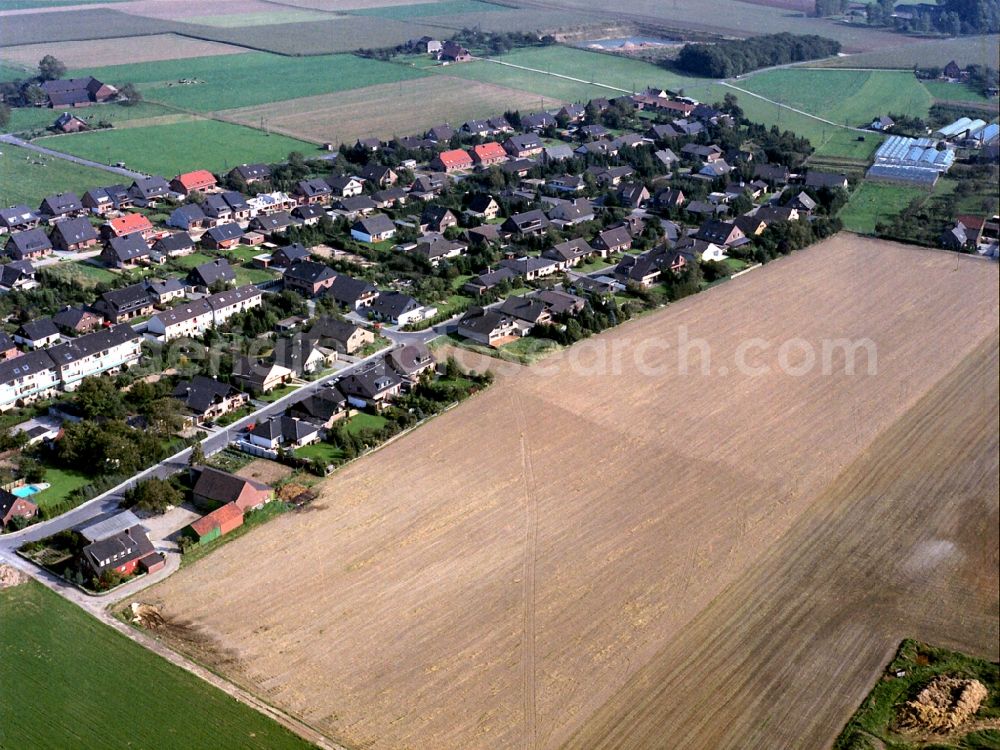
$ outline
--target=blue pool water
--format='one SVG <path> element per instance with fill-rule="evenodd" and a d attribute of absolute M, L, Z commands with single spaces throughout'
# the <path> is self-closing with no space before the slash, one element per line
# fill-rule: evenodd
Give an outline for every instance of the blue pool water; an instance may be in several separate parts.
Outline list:
<path fill-rule="evenodd" d="M 39 492 L 39 488 L 34 485 L 25 485 L 16 488 L 11 491 L 14 496 L 24 498 Z"/>

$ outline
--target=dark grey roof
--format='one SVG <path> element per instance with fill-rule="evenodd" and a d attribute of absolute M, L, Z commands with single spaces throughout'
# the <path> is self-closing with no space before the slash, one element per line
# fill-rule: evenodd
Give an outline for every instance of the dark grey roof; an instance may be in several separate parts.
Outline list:
<path fill-rule="evenodd" d="M 33 252 L 43 252 L 52 248 L 51 239 L 39 228 L 34 228 L 11 234 L 6 246 L 6 252 L 13 257 L 18 258 Z"/>
<path fill-rule="evenodd" d="M 79 217 L 74 218 L 69 218 L 59 222 L 55 226 L 53 232 L 61 237 L 66 245 L 71 245 L 98 239 L 98 233 L 96 229 L 87 218 Z"/>
<path fill-rule="evenodd" d="M 55 363 L 60 366 L 64 366 L 85 358 L 102 351 L 133 341 L 142 339 L 141 335 L 130 326 L 125 324 L 121 324 L 87 334 L 50 348 L 49 353 Z"/>
<path fill-rule="evenodd" d="M 152 176 L 147 178 L 140 178 L 135 180 L 130 189 L 130 193 L 144 199 L 163 197 L 171 193 L 171 189 L 166 179 L 160 176 Z"/>
<path fill-rule="evenodd" d="M 43 317 L 35 320 L 26 322 L 19 327 L 16 334 L 25 339 L 31 341 L 37 341 L 59 333 L 58 329 L 50 317 Z"/>
<path fill-rule="evenodd" d="M 189 271 L 187 278 L 191 285 L 209 287 L 220 281 L 228 282 L 235 281 L 235 272 L 227 260 L 223 258 L 217 258 L 206 263 L 196 266 Z"/>
<path fill-rule="evenodd" d="M 384 214 L 375 214 L 359 219 L 352 228 L 369 235 L 374 235 L 394 231 L 395 226 L 390 218 Z"/>
<path fill-rule="evenodd" d="M 313 419 L 325 422 L 344 408 L 346 401 L 345 396 L 334 386 L 327 386 L 319 389 L 313 394 L 290 407 L 289 412 L 292 416 L 297 416 L 309 419 Z"/>
<path fill-rule="evenodd" d="M 10 360 L 0 361 L 0 383 L 9 383 L 26 376 L 47 370 L 55 370 L 55 364 L 46 350 L 30 351 Z"/>
<path fill-rule="evenodd" d="M 387 356 L 390 365 L 398 372 L 405 376 L 412 375 L 435 361 L 433 356 L 425 344 L 420 342 L 406 344 L 390 352 Z"/>
<path fill-rule="evenodd" d="M 193 489 L 195 495 L 206 498 L 224 504 L 237 500 L 244 489 L 248 485 L 258 490 L 271 490 L 269 486 L 251 479 L 241 477 L 210 467 L 201 468 Z"/>
<path fill-rule="evenodd" d="M 154 249 L 160 252 L 169 253 L 175 252 L 186 249 L 193 248 L 194 244 L 193 240 L 187 232 L 182 231 L 171 234 L 161 238 L 154 243 Z"/>
<path fill-rule="evenodd" d="M 503 267 L 498 269 L 481 274 L 471 279 L 467 283 L 473 286 L 482 287 L 487 289 L 497 285 L 502 282 L 512 280 L 518 276 L 517 272 L 507 267 Z"/>
<path fill-rule="evenodd" d="M 83 208 L 81 201 L 77 194 L 73 192 L 67 192 L 47 196 L 42 202 L 39 209 L 42 214 L 54 216 L 60 216 L 68 213 L 82 210 Z"/>
<path fill-rule="evenodd" d="M 327 316 L 323 316 L 316 321 L 305 336 L 310 340 L 322 344 L 324 340 L 334 341 L 340 343 L 345 343 L 360 326 L 343 320 Z"/>
<path fill-rule="evenodd" d="M 286 281 L 290 279 L 309 284 L 314 284 L 321 281 L 332 278 L 336 275 L 330 267 L 322 263 L 303 259 L 299 259 L 294 261 L 283 274 Z"/>
<path fill-rule="evenodd" d="M 194 223 L 204 221 L 206 215 L 201 205 L 194 203 L 179 206 L 171 213 L 167 221 L 168 225 L 177 227 L 182 229 L 186 229 Z"/>
<path fill-rule="evenodd" d="M 135 527 L 90 544 L 84 547 L 82 554 L 94 570 L 99 573 L 112 569 L 154 553 L 154 548 L 142 526 Z"/>
<path fill-rule="evenodd" d="M 112 237 L 108 242 L 108 250 L 121 262 L 126 262 L 148 256 L 150 252 L 150 248 L 145 240 L 140 233 L 135 233 L 119 237 Z"/>
<path fill-rule="evenodd" d="M 101 308 L 105 308 L 116 314 L 128 313 L 147 306 L 152 303 L 145 283 L 141 282 L 118 289 L 108 291 L 102 294 L 97 306 Z"/>
<path fill-rule="evenodd" d="M 257 423 L 250 432 L 254 435 L 270 440 L 280 439 L 281 442 L 296 443 L 320 431 L 320 426 L 311 422 L 290 416 L 280 415 L 271 418 L 264 422 Z"/>
<path fill-rule="evenodd" d="M 381 293 L 372 304 L 372 310 L 379 315 L 389 319 L 396 319 L 402 314 L 417 309 L 421 307 L 420 303 L 410 295 L 394 291 Z"/>
<path fill-rule="evenodd" d="M 345 377 L 338 382 L 338 387 L 348 396 L 354 396 L 369 399 L 373 398 L 401 383 L 400 378 L 392 369 L 388 367 L 384 358 L 380 358 Z"/>
<path fill-rule="evenodd" d="M 39 219 L 37 213 L 23 204 L 19 204 L 11 207 L 0 209 L 0 223 L 7 227 L 14 228 L 32 223 L 36 223 Z"/>
<path fill-rule="evenodd" d="M 256 164 L 246 164 L 235 167 L 231 172 L 245 181 L 259 179 L 265 179 L 270 177 L 271 173 L 270 167 L 265 164 L 258 163 Z"/>
<path fill-rule="evenodd" d="M 243 236 L 243 230 L 238 224 L 232 223 L 227 223 L 207 230 L 205 234 L 215 242 L 220 243 L 228 240 L 237 239 Z"/>
<path fill-rule="evenodd" d="M 0 266 L 0 286 L 11 287 L 19 281 L 25 278 L 34 278 L 35 270 L 30 261 L 24 260 L 16 260 Z"/>
<path fill-rule="evenodd" d="M 315 178 L 313 179 L 301 180 L 296 185 L 295 191 L 299 194 L 308 197 L 316 197 L 330 194 L 332 188 L 327 181 L 321 178 Z"/>
<path fill-rule="evenodd" d="M 173 396 L 181 399 L 184 404 L 195 413 L 203 414 L 215 404 L 241 393 L 233 386 L 208 377 L 199 375 L 188 381 L 179 382 L 173 392 Z"/>
<path fill-rule="evenodd" d="M 354 305 L 361 297 L 373 292 L 377 292 L 376 287 L 369 282 L 352 278 L 352 277 L 342 274 L 336 276 L 331 285 L 323 293 L 330 296 L 339 304 Z"/>
<path fill-rule="evenodd" d="M 307 260 L 311 255 L 310 251 L 300 243 L 292 243 L 294 244 L 279 248 L 272 253 L 272 262 L 286 262 L 290 264 L 298 260 Z"/>
<path fill-rule="evenodd" d="M 528 297 L 518 296 L 511 296 L 504 300 L 504 301 L 498 309 L 500 313 L 520 319 L 535 324 L 547 311 L 546 305 L 540 300 Z"/>

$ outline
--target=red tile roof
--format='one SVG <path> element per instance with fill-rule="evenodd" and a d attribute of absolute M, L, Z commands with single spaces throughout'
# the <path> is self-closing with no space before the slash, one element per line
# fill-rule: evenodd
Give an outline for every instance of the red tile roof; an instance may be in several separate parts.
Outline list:
<path fill-rule="evenodd" d="M 116 236 L 123 236 L 137 232 L 146 231 L 152 229 L 152 224 L 146 216 L 136 213 L 130 213 L 111 220 L 109 223 Z"/>
<path fill-rule="evenodd" d="M 438 158 L 443 165 L 448 168 L 459 168 L 472 165 L 472 159 L 466 151 L 459 149 L 455 149 L 440 153 Z"/>
<path fill-rule="evenodd" d="M 185 190 L 189 191 L 202 189 L 216 185 L 216 180 L 212 173 L 206 170 L 197 170 L 192 172 L 181 174 L 175 178 L 177 182 L 183 186 Z"/>
<path fill-rule="evenodd" d="M 199 536 L 203 536 L 210 532 L 214 527 L 221 527 L 230 522 L 243 518 L 243 512 L 233 501 L 220 507 L 208 514 L 192 522 L 190 526 Z"/>
<path fill-rule="evenodd" d="M 477 145 L 473 147 L 474 154 L 480 161 L 484 161 L 497 158 L 506 159 L 506 152 L 501 144 L 494 142 L 489 142 L 483 144 Z"/>

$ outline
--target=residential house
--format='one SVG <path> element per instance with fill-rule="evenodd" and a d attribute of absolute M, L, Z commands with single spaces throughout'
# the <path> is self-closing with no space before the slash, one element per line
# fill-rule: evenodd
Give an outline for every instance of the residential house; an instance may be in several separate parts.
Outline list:
<path fill-rule="evenodd" d="M 465 211 L 466 215 L 488 221 L 495 219 L 499 215 L 500 209 L 500 205 L 491 195 L 483 193 L 477 193 L 472 196 Z"/>
<path fill-rule="evenodd" d="M 398 395 L 402 387 L 402 381 L 397 373 L 387 365 L 385 357 L 375 360 L 354 371 L 337 382 L 338 387 L 344 394 L 351 405 L 360 408 L 370 407 L 381 408 Z"/>
<path fill-rule="evenodd" d="M 97 244 L 99 239 L 97 231 L 87 218 L 75 217 L 65 219 L 57 223 L 52 232 L 51 241 L 56 249 L 67 252 L 76 252 L 83 251 Z"/>
<path fill-rule="evenodd" d="M 440 50 L 437 54 L 437 59 L 442 62 L 449 63 L 456 63 L 469 61 L 473 59 L 471 53 L 464 47 L 452 41 L 444 41 Z"/>
<path fill-rule="evenodd" d="M 360 242 L 375 243 L 391 239 L 395 234 L 396 228 L 392 220 L 384 214 L 376 214 L 358 219 L 351 227 L 351 234 L 354 239 Z"/>
<path fill-rule="evenodd" d="M 633 168 L 627 165 L 608 167 L 594 166 L 588 167 L 586 171 L 592 175 L 597 180 L 598 184 L 610 187 L 617 187 L 624 179 L 632 176 L 636 172 Z"/>
<path fill-rule="evenodd" d="M 366 346 L 375 342 L 375 333 L 357 324 L 324 315 L 315 322 L 306 335 L 307 340 L 323 348 L 332 347 L 336 352 L 352 355 L 360 351 Z"/>
<path fill-rule="evenodd" d="M 691 237 L 686 237 L 679 240 L 676 244 L 674 249 L 691 256 L 698 260 L 707 261 L 722 261 L 726 259 L 725 248 L 712 242 Z"/>
<path fill-rule="evenodd" d="M 196 203 L 181 205 L 172 211 L 166 221 L 166 225 L 172 227 L 186 231 L 203 227 L 209 224 L 209 218 L 205 213 L 201 205 Z"/>
<path fill-rule="evenodd" d="M 267 393 L 289 382 L 293 377 L 293 372 L 288 368 L 274 363 L 242 356 L 233 366 L 233 380 L 239 385 L 252 393 L 259 394 Z"/>
<path fill-rule="evenodd" d="M 201 236 L 201 241 L 206 247 L 214 249 L 228 249 L 238 245 L 243 235 L 243 230 L 238 224 L 232 223 L 227 223 L 210 228 Z"/>
<path fill-rule="evenodd" d="M 443 233 L 449 228 L 458 226 L 458 219 L 450 209 L 440 206 L 432 204 L 427 204 L 421 214 L 420 223 L 420 227 L 423 232 L 430 232 Z"/>
<path fill-rule="evenodd" d="M 503 147 L 509 156 L 519 159 L 529 158 L 542 154 L 544 146 L 539 136 L 529 133 L 510 136 L 503 144 Z"/>
<path fill-rule="evenodd" d="M 968 249 L 971 243 L 969 237 L 966 227 L 959 221 L 951 227 L 945 230 L 942 234 L 940 240 L 941 246 L 949 250 L 960 251 Z"/>
<path fill-rule="evenodd" d="M 233 286 L 236 282 L 235 271 L 226 258 L 217 258 L 196 266 L 189 270 L 186 280 L 189 285 L 197 289 L 207 290 L 217 286 Z"/>
<path fill-rule="evenodd" d="M 13 407 L 28 403 L 55 393 L 59 384 L 57 369 L 47 351 L 37 350 L 28 352 L 20 356 L 0 361 L 0 411 L 5 411 Z"/>
<path fill-rule="evenodd" d="M 53 247 L 52 242 L 42 229 L 37 227 L 11 234 L 5 246 L 5 251 L 8 256 L 18 261 L 38 259 L 51 254 Z"/>
<path fill-rule="evenodd" d="M 501 144 L 494 142 L 488 142 L 471 147 L 471 153 L 473 162 L 479 167 L 484 169 L 495 165 L 504 163 L 507 159 L 507 152 Z"/>
<path fill-rule="evenodd" d="M 36 517 L 38 513 L 38 506 L 26 498 L 19 497 L 4 489 L 0 489 L 0 529 L 6 529 L 14 523 L 14 519 L 19 519 L 23 522 Z"/>
<path fill-rule="evenodd" d="M 292 449 L 304 446 L 319 441 L 321 432 L 321 426 L 309 421 L 285 415 L 271 417 L 265 421 L 257 423 L 248 431 L 247 436 L 249 442 L 253 445 L 274 451 L 279 448 Z"/>
<path fill-rule="evenodd" d="M 618 149 L 612 142 L 605 140 L 585 142 L 574 150 L 574 153 L 582 157 L 595 156 L 613 157 L 618 155 Z"/>
<path fill-rule="evenodd" d="M 744 233 L 736 223 L 711 219 L 701 224 L 693 238 L 724 247 L 736 247 L 745 244 L 749 241 Z"/>
<path fill-rule="evenodd" d="M 73 216 L 84 216 L 87 211 L 77 194 L 72 192 L 66 192 L 47 196 L 41 203 L 39 207 L 39 214 L 51 222 L 57 220 Z"/>
<path fill-rule="evenodd" d="M 125 576 L 134 574 L 141 567 L 148 570 L 154 566 L 162 566 L 163 558 L 155 550 L 147 535 L 143 526 L 137 525 L 128 529 L 117 532 L 105 538 L 92 542 L 84 547 L 81 552 L 81 558 L 96 578 L 100 578 L 112 572 Z"/>
<path fill-rule="evenodd" d="M 645 134 L 648 139 L 654 141 L 665 141 L 675 139 L 683 134 L 670 124 L 657 124 L 650 127 Z"/>
<path fill-rule="evenodd" d="M 376 152 L 382 148 L 382 142 L 379 138 L 373 137 L 369 137 L 365 138 L 358 138 L 355 143 L 354 148 L 360 151 L 367 151 L 372 153 Z"/>
<path fill-rule="evenodd" d="M 499 167 L 502 173 L 524 179 L 534 169 L 539 166 L 538 162 L 532 159 L 522 158 L 509 160 Z"/>
<path fill-rule="evenodd" d="M 338 306 L 352 310 L 356 310 L 370 306 L 379 293 L 376 287 L 367 281 L 356 279 L 344 274 L 340 274 L 335 277 L 332 284 L 322 293 L 333 299 Z"/>
<path fill-rule="evenodd" d="M 50 317 L 42 317 L 37 319 L 23 323 L 15 332 L 13 337 L 14 341 L 29 349 L 43 349 L 61 341 L 61 335 L 58 329 Z"/>
<path fill-rule="evenodd" d="M 84 193 L 81 202 L 93 215 L 104 216 L 115 211 L 124 210 L 132 206 L 132 200 L 128 193 L 128 189 L 123 185 L 115 185 L 106 187 L 92 188 Z"/>
<path fill-rule="evenodd" d="M 510 283 L 517 279 L 518 275 L 513 269 L 506 267 L 502 267 L 496 270 L 486 272 L 472 278 L 462 286 L 464 292 L 477 296 L 480 296 L 494 289 L 504 282 Z"/>
<path fill-rule="evenodd" d="M 581 176 L 566 174 L 552 177 L 546 180 L 545 186 L 558 192 L 577 193 L 584 191 L 586 187 L 586 182 Z"/>
<path fill-rule="evenodd" d="M 512 296 L 505 299 L 497 310 L 503 315 L 511 317 L 526 324 L 530 327 L 551 323 L 552 316 L 547 306 L 540 300 L 533 297 L 517 296 Z"/>
<path fill-rule="evenodd" d="M 269 181 L 271 177 L 271 171 L 269 166 L 261 163 L 255 164 L 244 164 L 236 167 L 229 171 L 228 177 L 247 186 L 261 183 Z"/>
<path fill-rule="evenodd" d="M 323 217 L 327 215 L 325 209 L 319 205 L 300 205 L 291 211 L 291 216 L 294 221 L 304 226 L 314 226 L 318 224 Z"/>
<path fill-rule="evenodd" d="M 610 137 L 611 133 L 607 128 L 599 124 L 591 124 L 583 126 L 578 129 L 578 134 L 585 139 L 596 140 Z"/>
<path fill-rule="evenodd" d="M 107 241 L 100 255 L 102 262 L 110 268 L 122 268 L 131 267 L 151 261 L 151 248 L 143 238 L 141 234 L 132 234 L 121 237 L 113 237 Z"/>
<path fill-rule="evenodd" d="M 150 296 L 155 302 L 161 306 L 173 301 L 183 299 L 185 295 L 185 287 L 182 281 L 176 278 L 171 278 L 162 280 L 156 279 L 146 280 L 146 287 Z"/>
<path fill-rule="evenodd" d="M 585 299 L 566 292 L 554 289 L 538 290 L 532 298 L 541 301 L 552 316 L 575 315 L 582 311 L 587 304 Z"/>
<path fill-rule="evenodd" d="M 725 176 L 732 171 L 732 167 L 723 159 L 719 159 L 705 164 L 698 171 L 698 175 L 712 179 L 717 179 Z"/>
<path fill-rule="evenodd" d="M 22 231 L 34 228 L 38 226 L 40 222 L 40 218 L 38 214 L 30 209 L 26 205 L 21 204 L 0 209 L 0 229 L 12 232 L 17 231 Z"/>
<path fill-rule="evenodd" d="M 252 284 L 222 292 L 197 300 L 192 300 L 152 316 L 147 325 L 147 332 L 166 341 L 184 337 L 199 337 L 208 329 L 223 324 L 234 315 L 261 306 L 263 293 Z"/>
<path fill-rule="evenodd" d="M 371 196 L 377 207 L 381 209 L 390 208 L 399 205 L 405 205 L 408 194 L 407 190 L 401 187 L 396 186 L 388 189 L 376 191 Z"/>
<path fill-rule="evenodd" d="M 129 193 L 134 205 L 142 207 L 153 208 L 174 195 L 169 183 L 162 176 L 153 176 L 146 178 L 135 179 L 129 189 Z"/>
<path fill-rule="evenodd" d="M 585 109 L 583 105 L 579 104 L 566 104 L 556 114 L 557 118 L 566 120 L 571 123 L 583 120 L 585 115 Z"/>
<path fill-rule="evenodd" d="M 409 384 L 415 383 L 423 374 L 434 370 L 436 364 L 433 356 L 425 344 L 420 342 L 406 344 L 391 351 L 386 358 L 390 366 Z"/>
<path fill-rule="evenodd" d="M 754 217 L 758 218 L 769 225 L 777 222 L 788 221 L 797 221 L 800 217 L 798 209 L 788 206 L 783 207 L 777 206 L 759 206 L 754 213 Z"/>
<path fill-rule="evenodd" d="M 337 199 L 337 203 L 338 209 L 343 212 L 350 218 L 356 218 L 369 215 L 373 213 L 377 210 L 377 204 L 372 198 L 367 195 L 361 195 Z"/>
<path fill-rule="evenodd" d="M 138 317 L 142 317 L 153 314 L 154 308 L 154 302 L 145 283 L 141 282 L 121 288 L 104 292 L 94 305 L 94 309 L 107 321 L 111 324 L 118 324 Z"/>
<path fill-rule="evenodd" d="M 442 171 L 446 173 L 451 173 L 457 171 L 470 169 L 474 166 L 473 159 L 469 153 L 461 149 L 453 149 L 440 152 L 431 163 L 431 167 Z"/>
<path fill-rule="evenodd" d="M 326 178 L 327 185 L 329 185 L 333 194 L 339 197 L 348 197 L 360 195 L 362 194 L 364 186 L 362 181 L 356 177 L 352 176 L 333 176 Z"/>
<path fill-rule="evenodd" d="M 515 318 L 505 315 L 494 309 L 488 309 L 473 305 L 462 317 L 457 324 L 456 331 L 458 335 L 484 345 L 494 347 L 498 347 L 523 336 L 528 332 Z"/>
<path fill-rule="evenodd" d="M 204 196 L 201 207 L 208 220 L 206 223 L 212 225 L 235 223 L 242 225 L 248 222 L 254 214 L 253 206 L 244 195 L 236 191 L 225 191 Z"/>
<path fill-rule="evenodd" d="M 252 219 L 248 228 L 252 231 L 259 232 L 264 235 L 268 235 L 273 239 L 278 236 L 283 235 L 289 227 L 296 225 L 295 221 L 287 211 L 280 211 L 272 214 L 264 215 L 259 215 Z"/>
<path fill-rule="evenodd" d="M 241 477 L 210 467 L 202 467 L 193 486 L 192 494 L 195 504 L 201 507 L 215 508 L 232 503 L 243 513 L 262 508 L 273 499 L 274 493 L 271 487 L 263 483 Z"/>
<path fill-rule="evenodd" d="M 373 188 L 385 189 L 394 186 L 398 180 L 398 175 L 391 167 L 376 163 L 369 163 L 361 170 L 360 177 L 367 184 Z"/>
<path fill-rule="evenodd" d="M 123 324 L 85 334 L 50 348 L 49 353 L 57 368 L 62 387 L 66 391 L 74 390 L 84 378 L 105 373 L 115 373 L 138 363 L 141 355 L 142 336 L 129 325 Z"/>
<path fill-rule="evenodd" d="M 593 205 L 588 199 L 580 198 L 573 201 L 561 201 L 551 208 L 547 214 L 552 224 L 562 228 L 571 227 L 584 222 L 592 221 L 596 218 Z"/>
<path fill-rule="evenodd" d="M 462 255 L 468 250 L 468 246 L 460 242 L 447 240 L 440 234 L 433 233 L 424 236 L 416 243 L 403 248 L 406 252 L 423 257 L 429 261 L 433 266 L 437 266 L 440 261 Z"/>
<path fill-rule="evenodd" d="M 574 157 L 573 149 L 569 145 L 563 144 L 556 144 L 549 146 L 545 146 L 543 150 L 543 158 L 546 163 L 553 163 L 568 160 Z"/>
<path fill-rule="evenodd" d="M 605 230 L 599 233 L 592 243 L 593 248 L 603 254 L 601 255 L 608 255 L 629 250 L 631 248 L 633 239 L 627 228 L 623 226 Z"/>
<path fill-rule="evenodd" d="M 630 183 L 621 183 L 618 190 L 617 196 L 622 205 L 632 208 L 638 208 L 648 202 L 651 196 L 648 189 L 641 183 Z"/>
<path fill-rule="evenodd" d="M 238 410 L 248 403 L 250 397 L 233 386 L 205 376 L 199 375 L 188 381 L 182 381 L 177 384 L 172 395 L 181 401 L 194 423 L 198 424 L 211 422 L 227 414 Z"/>
<path fill-rule="evenodd" d="M 331 385 L 322 387 L 306 398 L 293 404 L 287 411 L 290 416 L 310 421 L 328 429 L 338 420 L 346 416 L 347 399 L 336 386 Z"/>
<path fill-rule="evenodd" d="M 330 202 L 333 190 L 327 181 L 321 178 L 315 178 L 313 179 L 300 180 L 296 185 L 294 193 L 298 198 L 300 204 L 312 205 L 315 204 L 327 204 Z"/>
<path fill-rule="evenodd" d="M 501 227 L 501 231 L 521 238 L 544 233 L 549 226 L 549 220 L 543 212 L 538 209 L 514 214 L 507 218 Z"/>
<path fill-rule="evenodd" d="M 426 135 L 428 139 L 436 144 L 442 144 L 451 141 L 455 134 L 455 130 L 450 126 L 446 124 L 442 124 L 433 127 L 428 130 Z"/>
<path fill-rule="evenodd" d="M 187 196 L 195 192 L 204 193 L 214 191 L 217 186 L 217 181 L 213 174 L 206 170 L 195 170 L 195 171 L 179 174 L 169 183 L 172 190 L 182 195 Z"/>
<path fill-rule="evenodd" d="M 563 265 L 558 261 L 545 257 L 524 256 L 517 258 L 501 260 L 499 264 L 502 268 L 507 268 L 511 270 L 518 276 L 530 281 L 557 273 L 563 269 Z"/>
<path fill-rule="evenodd" d="M 595 249 L 583 237 L 559 243 L 543 251 L 542 257 L 554 260 L 565 268 L 577 266 L 596 253 Z"/>
<path fill-rule="evenodd" d="M 167 257 L 175 258 L 193 254 L 195 250 L 195 242 L 187 232 L 182 231 L 166 235 L 159 238 L 152 246 L 153 251 Z"/>
<path fill-rule="evenodd" d="M 760 179 L 772 185 L 784 185 L 790 180 L 790 169 L 786 166 L 767 163 L 756 163 L 754 167 L 753 175 L 755 179 Z"/>
<path fill-rule="evenodd" d="M 52 317 L 53 322 L 61 332 L 75 336 L 93 331 L 103 325 L 103 317 L 94 312 L 80 307 L 66 306 Z"/>
<path fill-rule="evenodd" d="M 677 209 L 683 207 L 686 199 L 685 195 L 680 189 L 674 188 L 667 188 L 656 193 L 653 199 L 653 205 L 658 208 L 669 209 Z"/>
<path fill-rule="evenodd" d="M 272 253 L 270 259 L 270 264 L 280 268 L 287 268 L 297 261 L 308 260 L 311 258 L 311 253 L 306 247 L 299 243 L 292 243 L 294 244 L 279 248 Z"/>
<path fill-rule="evenodd" d="M 115 237 L 122 237 L 134 234 L 140 234 L 144 240 L 148 241 L 156 234 L 156 230 L 148 218 L 141 213 L 128 213 L 112 219 L 102 226 L 101 233 L 106 240 Z"/>
<path fill-rule="evenodd" d="M 527 114 L 521 117 L 521 128 L 526 131 L 540 131 L 552 127 L 556 127 L 558 124 L 554 116 L 546 112 Z"/>
<path fill-rule="evenodd" d="M 743 215 L 732 220 L 732 223 L 740 229 L 746 238 L 751 238 L 761 235 L 768 225 L 763 219 L 756 215 Z"/>
<path fill-rule="evenodd" d="M 410 188 L 410 195 L 421 200 L 429 200 L 438 196 L 444 189 L 448 182 L 447 174 L 439 172 L 434 172 L 417 177 Z"/>
<path fill-rule="evenodd" d="M 26 260 L 20 261 L 15 260 L 0 266 L 0 291 L 6 292 L 15 291 L 26 291 L 37 288 L 39 284 L 35 278 L 36 272 L 31 262 Z"/>
<path fill-rule="evenodd" d="M 333 364 L 338 359 L 337 350 L 316 345 L 305 336 L 299 335 L 291 338 L 282 338 L 277 341 L 274 348 L 274 361 L 277 366 L 289 369 L 296 378 L 320 372 Z"/>
<path fill-rule="evenodd" d="M 283 276 L 284 287 L 309 297 L 315 296 L 332 284 L 336 274 L 330 267 L 324 264 L 309 260 L 296 260 L 288 267 Z"/>
<path fill-rule="evenodd" d="M 432 317 L 437 314 L 437 309 L 433 307 L 426 307 L 409 295 L 393 291 L 380 293 L 373 301 L 370 308 L 370 314 L 377 319 L 383 320 L 399 326 L 405 326 Z"/>
<path fill-rule="evenodd" d="M 645 288 L 649 287 L 661 279 L 665 272 L 681 272 L 687 263 L 687 255 L 675 249 L 670 249 L 664 246 L 660 246 L 639 255 L 626 255 L 616 266 L 612 275 L 622 283 L 633 283 Z"/>
<path fill-rule="evenodd" d="M 797 209 L 800 213 L 804 213 L 808 214 L 815 210 L 817 206 L 816 202 L 810 195 L 802 191 L 790 197 L 784 204 L 788 207 Z"/>
<path fill-rule="evenodd" d="M 656 150 L 653 155 L 660 163 L 664 167 L 668 169 L 673 169 L 680 161 L 678 155 L 672 150 L 668 148 L 664 149 Z"/>

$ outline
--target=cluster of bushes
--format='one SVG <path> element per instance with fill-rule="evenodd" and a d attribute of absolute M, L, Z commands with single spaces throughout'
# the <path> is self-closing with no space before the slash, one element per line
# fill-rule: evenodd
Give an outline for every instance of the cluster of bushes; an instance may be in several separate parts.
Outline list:
<path fill-rule="evenodd" d="M 840 52 L 841 46 L 839 42 L 814 35 L 795 35 L 787 33 L 781 33 L 710 44 L 697 43 L 684 45 L 673 65 L 688 74 L 717 78 L 729 78 L 761 68 L 832 56 Z"/>

